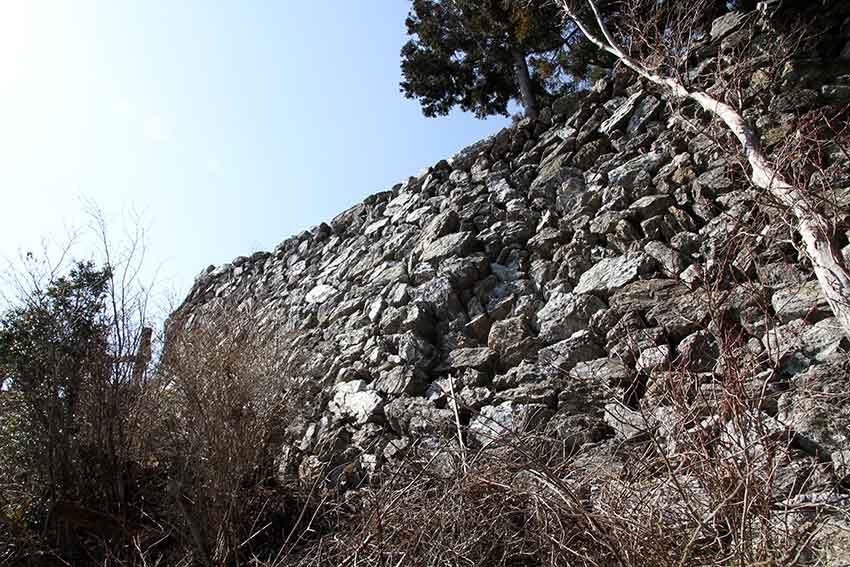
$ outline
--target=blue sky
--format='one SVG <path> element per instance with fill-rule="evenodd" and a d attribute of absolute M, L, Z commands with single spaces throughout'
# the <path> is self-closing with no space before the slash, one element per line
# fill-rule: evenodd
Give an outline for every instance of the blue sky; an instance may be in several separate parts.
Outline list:
<path fill-rule="evenodd" d="M 12 2 L 5 4 L 0 22 L 0 185 L 4 214 L 0 229 L 0 255 L 7 258 L 37 247 L 45 236 L 61 242 L 67 228 L 86 224 L 81 200 L 91 200 L 103 210 L 114 232 L 121 232 L 130 209 L 139 212 L 148 228 L 148 268 L 158 268 L 159 284 L 184 294 L 201 268 L 274 246 L 288 236 L 330 218 L 370 194 L 385 189 L 507 124 L 503 117 L 482 121 L 461 113 L 438 119 L 424 119 L 416 101 L 406 100 L 399 92 L 399 51 L 405 40 L 404 20 L 410 2 L 402 0 L 327 0 L 258 2 L 77 0 L 64 2 Z M 88 255 L 85 240 L 76 250 L 77 257 Z"/>

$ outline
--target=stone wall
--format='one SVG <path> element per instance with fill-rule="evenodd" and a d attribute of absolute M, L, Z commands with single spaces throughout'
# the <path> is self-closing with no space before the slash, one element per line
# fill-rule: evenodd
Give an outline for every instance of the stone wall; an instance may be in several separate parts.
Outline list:
<path fill-rule="evenodd" d="M 722 386 L 729 373 L 746 374 L 746 390 L 759 399 L 760 418 L 797 436 L 801 447 L 846 476 L 850 459 L 850 405 L 846 401 L 846 343 L 797 247 L 787 214 L 750 186 L 726 132 L 695 111 L 624 75 L 602 81 L 580 96 L 558 99 L 535 120 L 526 119 L 338 215 L 334 219 L 282 242 L 277 248 L 205 270 L 170 323 L 179 333 L 228 304 L 255 320 L 258 329 L 290 344 L 301 386 L 311 394 L 302 414 L 288 428 L 296 448 L 281 458 L 305 476 L 329 463 L 353 463 L 366 472 L 401 457 L 414 440 L 452 438 L 459 421 L 467 444 L 480 447 L 513 430 L 542 430 L 572 446 L 638 438 L 654 423 L 664 424 L 670 375 L 687 376 L 705 393 Z M 808 53 L 772 68 L 769 61 L 748 67 L 740 96 L 768 145 L 777 148 L 810 109 L 850 101 L 850 48 L 845 55 L 814 66 Z M 734 18 L 726 18 L 701 45 L 691 80 L 715 80 L 714 70 L 740 42 Z M 830 196 L 837 211 L 849 204 L 847 148 L 828 145 L 823 164 L 841 182 Z"/>

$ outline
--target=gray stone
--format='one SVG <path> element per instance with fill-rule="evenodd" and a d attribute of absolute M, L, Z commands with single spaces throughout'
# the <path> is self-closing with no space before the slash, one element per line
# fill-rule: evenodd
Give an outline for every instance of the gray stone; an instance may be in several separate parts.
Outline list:
<path fill-rule="evenodd" d="M 607 342 L 608 355 L 629 364 L 634 363 L 643 351 L 668 343 L 668 336 L 664 329 L 658 327 L 633 329 L 629 328 L 618 330 L 617 334 L 610 333 Z"/>
<path fill-rule="evenodd" d="M 489 266 L 487 258 L 479 255 L 473 255 L 473 256 L 461 258 L 448 258 L 440 263 L 437 273 L 448 278 L 455 289 L 461 290 L 473 287 L 479 281 L 487 275 Z"/>
<path fill-rule="evenodd" d="M 623 211 L 610 210 L 600 212 L 590 223 L 589 229 L 592 234 L 604 235 L 613 232 L 618 223 L 627 217 L 627 213 Z"/>
<path fill-rule="evenodd" d="M 794 376 L 789 389 L 780 396 L 778 419 L 803 437 L 802 442 L 812 444 L 820 454 L 833 454 L 833 459 L 842 457 L 842 451 L 847 451 L 850 446 L 850 399 L 847 395 L 847 383 L 848 373 L 845 365 L 840 363 L 816 365 Z"/>
<path fill-rule="evenodd" d="M 433 359 L 433 349 L 432 345 L 422 338 L 410 331 L 396 336 L 398 357 L 403 361 L 418 368 L 426 368 L 430 366 Z"/>
<path fill-rule="evenodd" d="M 763 265 L 757 267 L 758 278 L 765 286 L 777 289 L 789 286 L 798 286 L 805 283 L 805 276 L 797 266 L 783 262 L 776 262 Z"/>
<path fill-rule="evenodd" d="M 588 169 L 594 166 L 602 155 L 611 150 L 611 144 L 607 138 L 599 138 L 601 139 L 586 143 L 579 148 L 571 157 L 571 161 L 574 166 L 584 169 Z"/>
<path fill-rule="evenodd" d="M 434 278 L 422 285 L 418 286 L 412 290 L 415 301 L 428 307 L 431 313 L 442 319 L 466 318 L 462 305 L 449 279 L 443 275 Z M 428 336 L 428 333 L 416 333 L 422 336 Z"/>
<path fill-rule="evenodd" d="M 646 256 L 642 254 L 630 254 L 601 260 L 582 275 L 573 293 L 579 294 L 596 292 L 607 293 L 623 287 L 636 279 L 643 273 L 647 272 L 650 265 Z"/>
<path fill-rule="evenodd" d="M 633 441 L 647 437 L 656 424 L 651 415 L 644 415 L 621 404 L 612 403 L 605 406 L 605 413 L 604 417 L 605 421 L 616 433 L 619 438 L 628 441 Z"/>
<path fill-rule="evenodd" d="M 711 27 L 710 33 L 712 40 L 719 40 L 737 29 L 742 23 L 744 19 L 744 15 L 741 12 L 735 11 L 723 15 L 714 20 Z"/>
<path fill-rule="evenodd" d="M 543 375 L 535 364 L 527 361 L 523 361 L 503 374 L 498 375 L 493 378 L 493 387 L 498 391 L 510 389 L 514 388 L 523 383 L 534 383 L 539 382 L 544 379 Z"/>
<path fill-rule="evenodd" d="M 431 242 L 458 230 L 459 226 L 459 217 L 456 211 L 449 209 L 438 214 L 433 219 L 422 231 L 420 238 L 423 242 Z"/>
<path fill-rule="evenodd" d="M 388 441 L 383 450 L 383 455 L 386 460 L 393 461 L 402 459 L 406 454 L 411 445 L 410 439 L 406 437 L 402 437 L 399 439 L 392 439 Z"/>
<path fill-rule="evenodd" d="M 649 95 L 644 98 L 637 106 L 628 122 L 626 129 L 629 135 L 633 135 L 641 131 L 645 126 L 654 116 L 661 104 L 659 100 L 653 96 Z"/>
<path fill-rule="evenodd" d="M 530 337 L 531 333 L 527 318 L 523 315 L 498 321 L 492 325 L 487 342 L 488 347 L 499 353 L 500 366 L 507 368 L 511 367 L 530 357 L 532 352 L 536 350 L 537 342 Z"/>
<path fill-rule="evenodd" d="M 795 89 L 788 91 L 784 91 L 774 96 L 770 103 L 769 108 L 770 112 L 781 113 L 804 112 L 818 106 L 820 99 L 819 93 L 811 89 Z"/>
<path fill-rule="evenodd" d="M 586 328 L 592 315 L 605 307 L 604 303 L 596 297 L 588 294 L 580 295 L 557 291 L 551 294 L 546 304 L 537 314 L 537 320 L 540 328 L 539 339 L 545 345 L 569 338 L 575 332 Z"/>
<path fill-rule="evenodd" d="M 823 85 L 821 88 L 821 94 L 827 99 L 833 101 L 845 101 L 850 100 L 850 85 Z M 850 46 L 849 42 L 847 46 Z"/>
<path fill-rule="evenodd" d="M 544 426 L 553 413 L 547 406 L 539 404 L 524 404 L 511 401 L 506 401 L 496 406 L 484 406 L 478 414 L 472 418 L 468 429 L 470 436 L 480 447 L 485 448 L 515 434 L 538 429 Z"/>
<path fill-rule="evenodd" d="M 700 265 L 696 264 L 692 264 L 685 269 L 679 276 L 683 283 L 688 286 L 689 289 L 695 289 L 702 285 L 704 277 L 704 272 Z"/>
<path fill-rule="evenodd" d="M 649 152 L 649 153 L 639 156 L 608 172 L 608 178 L 611 185 L 628 188 L 632 187 L 637 176 L 641 173 L 653 175 L 658 169 L 667 159 L 665 155 L 659 152 Z"/>
<path fill-rule="evenodd" d="M 683 369 L 694 372 L 708 372 L 713 370 L 720 355 L 717 343 L 713 336 L 704 331 L 698 331 L 682 339 L 677 348 L 676 366 Z"/>
<path fill-rule="evenodd" d="M 602 358 L 579 363 L 569 372 L 570 379 L 588 381 L 614 386 L 628 386 L 632 382 L 633 374 L 622 361 L 608 358 Z"/>
<path fill-rule="evenodd" d="M 460 232 L 443 236 L 437 240 L 426 245 L 421 258 L 423 262 L 436 262 L 452 256 L 464 256 L 474 251 L 476 244 L 476 240 L 472 233 L 468 232 Z"/>
<path fill-rule="evenodd" d="M 669 345 L 656 345 L 641 350 L 636 363 L 636 370 L 651 371 L 668 367 L 670 362 L 670 349 Z"/>
<path fill-rule="evenodd" d="M 592 140 L 598 136 L 598 130 L 602 123 L 606 118 L 606 111 L 602 108 L 597 108 L 588 118 L 584 125 L 580 128 L 576 138 L 577 144 L 582 145 Z"/>
<path fill-rule="evenodd" d="M 657 262 L 666 275 L 672 278 L 678 277 L 680 273 L 684 270 L 685 262 L 681 255 L 664 244 L 657 241 L 650 241 L 644 247 L 644 251 Z"/>
<path fill-rule="evenodd" d="M 591 333 L 587 331 L 579 331 L 571 337 L 540 350 L 538 355 L 539 365 L 543 368 L 552 369 L 566 374 L 575 367 L 578 363 L 604 357 L 606 353 Z"/>
<path fill-rule="evenodd" d="M 487 405 L 492 403 L 495 399 L 494 393 L 489 389 L 485 387 L 470 387 L 466 386 L 457 395 L 456 399 L 448 399 L 448 406 L 453 409 L 456 402 L 459 410 L 465 412 L 471 411 L 476 411 Z"/>
<path fill-rule="evenodd" d="M 768 347 L 771 357 L 777 360 L 783 357 L 794 353 L 798 353 L 813 362 L 827 362 L 836 360 L 846 357 L 846 346 L 847 341 L 842 329 L 834 317 L 830 317 L 822 320 L 812 325 L 801 319 L 792 321 L 768 331 L 763 339 L 763 343 Z"/>
<path fill-rule="evenodd" d="M 818 281 L 814 280 L 798 285 L 790 285 L 775 292 L 771 298 L 771 303 L 778 318 L 784 323 L 797 319 L 808 318 L 816 320 L 830 315 L 831 311 L 828 303 L 823 295 Z"/>
<path fill-rule="evenodd" d="M 674 298 L 687 293 L 688 289 L 680 283 L 672 279 L 651 279 L 634 282 L 613 293 L 608 301 L 610 307 L 624 313 L 632 310 L 641 311 L 646 311 L 657 305 L 665 305 Z"/>
<path fill-rule="evenodd" d="M 668 302 L 654 306 L 647 314 L 647 320 L 665 329 L 671 337 L 680 339 L 700 329 L 709 313 L 709 298 L 706 293 L 699 291 L 691 291 L 671 298 Z"/>
<path fill-rule="evenodd" d="M 380 416 L 384 401 L 378 393 L 374 391 L 362 380 L 354 380 L 349 382 L 338 383 L 334 386 L 333 395 L 328 407 L 331 412 L 339 419 L 350 419 L 356 424 L 363 424 Z"/>
<path fill-rule="evenodd" d="M 691 232 L 684 231 L 678 233 L 671 238 L 670 243 L 671 247 L 674 249 L 687 254 L 691 254 L 696 252 L 700 249 L 701 243 L 701 239 L 698 234 Z"/>
<path fill-rule="evenodd" d="M 554 200 L 556 194 L 562 183 L 572 178 L 582 177 L 581 171 L 566 166 L 567 161 L 566 156 L 561 155 L 541 167 L 536 177 L 529 188 L 529 197 L 533 198 L 538 196 Z"/>
<path fill-rule="evenodd" d="M 564 242 L 564 235 L 559 229 L 551 227 L 545 227 L 540 230 L 532 238 L 528 240 L 527 244 L 529 251 L 536 253 L 547 258 L 551 258 L 553 252 L 556 247 Z"/>
<path fill-rule="evenodd" d="M 402 435 L 420 436 L 424 434 L 449 434 L 454 428 L 454 413 L 448 409 L 435 407 L 431 402 L 423 398 L 409 397 L 402 396 L 385 405 L 384 410 L 388 424 L 395 432 Z"/>
<path fill-rule="evenodd" d="M 657 194 L 642 197 L 632 203 L 628 210 L 632 214 L 642 220 L 664 213 L 669 207 L 673 205 L 673 201 L 669 195 Z"/>
<path fill-rule="evenodd" d="M 727 167 L 719 167 L 708 171 L 698 176 L 695 181 L 695 185 L 702 195 L 710 195 L 715 196 L 725 192 L 731 190 L 733 186 L 733 182 Z"/>
<path fill-rule="evenodd" d="M 324 284 L 321 284 L 314 287 L 306 294 L 305 299 L 308 303 L 321 304 L 327 301 L 338 293 L 338 290 L 332 286 Z"/>
<path fill-rule="evenodd" d="M 850 449 L 843 449 L 832 452 L 831 457 L 834 470 L 838 479 L 842 482 L 850 476 Z"/>
<path fill-rule="evenodd" d="M 449 369 L 463 369 L 467 368 L 487 370 L 491 369 L 497 357 L 497 353 L 493 350 L 485 347 L 479 348 L 463 348 L 452 350 L 449 354 L 447 360 L 447 365 Z"/>
<path fill-rule="evenodd" d="M 643 95 L 643 91 L 638 91 L 627 98 L 613 113 L 610 117 L 603 121 L 599 128 L 600 132 L 605 135 L 609 135 L 615 130 L 623 126 L 632 114 L 637 103 Z"/>
<path fill-rule="evenodd" d="M 412 367 L 399 366 L 382 373 L 374 383 L 374 388 L 378 391 L 390 395 L 399 395 L 403 394 L 412 395 L 420 395 L 424 390 L 427 378 L 422 370 Z"/>
<path fill-rule="evenodd" d="M 481 446 L 485 447 L 496 441 L 507 434 L 512 433 L 514 429 L 513 408 L 513 403 L 509 401 L 496 406 L 487 406 L 482 408 L 478 415 L 474 416 L 470 422 L 469 429 L 470 436 Z"/>

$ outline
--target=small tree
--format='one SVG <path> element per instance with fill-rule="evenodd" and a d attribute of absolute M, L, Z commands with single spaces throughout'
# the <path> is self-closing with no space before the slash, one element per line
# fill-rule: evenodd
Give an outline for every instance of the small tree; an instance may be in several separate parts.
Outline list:
<path fill-rule="evenodd" d="M 152 329 L 146 325 L 148 290 L 137 281 L 143 255 L 143 239 L 139 227 L 126 246 L 110 245 L 104 221 L 96 209 L 90 211 L 101 246 L 102 264 L 89 260 L 67 262 L 72 246 L 65 247 L 55 262 L 45 248 L 43 257 L 28 252 L 20 264 L 10 264 L 3 291 L 17 293 L 13 298 L 4 297 L 7 306 L 0 316 L 0 474 L 7 482 L 0 486 L 0 521 L 36 542 L 43 534 L 49 538 L 35 544 L 44 549 L 54 548 L 71 559 L 80 549 L 74 522 L 83 521 L 90 533 L 94 524 L 98 536 L 114 535 L 129 513 L 129 482 L 134 438 L 144 426 L 134 408 L 146 381 L 146 369 L 151 357 Z"/>
<path fill-rule="evenodd" d="M 623 3 L 624 25 L 622 36 L 629 41 L 628 48 L 619 40 L 601 12 L 596 0 L 585 0 L 593 17 L 584 16 L 579 12 L 580 2 L 573 0 L 559 0 L 567 18 L 579 28 L 585 37 L 600 49 L 614 56 L 620 63 L 646 80 L 663 88 L 676 97 L 696 102 L 701 108 L 722 122 L 740 143 L 743 154 L 750 168 L 750 177 L 753 185 L 768 192 L 792 213 L 822 291 L 844 332 L 850 337 L 850 274 L 839 251 L 833 247 L 831 238 L 835 226 L 824 213 L 819 202 L 806 194 L 801 187 L 788 181 L 777 166 L 769 160 L 755 131 L 744 118 L 741 109 L 704 89 L 691 86 L 682 78 L 694 38 L 699 36 L 697 26 L 716 3 L 708 1 L 689 4 L 682 2 L 663 3 L 639 0 L 628 0 Z"/>
<path fill-rule="evenodd" d="M 0 368 L 10 393 L 19 396 L 24 409 L 23 415 L 29 435 L 30 462 L 35 466 L 31 472 L 42 478 L 52 503 L 61 498 L 77 498 L 80 487 L 76 477 L 80 461 L 81 395 L 89 383 L 103 380 L 109 373 L 107 341 L 108 327 L 104 315 L 107 286 L 111 273 L 109 268 L 97 269 L 91 262 L 79 262 L 69 273 L 33 290 L 23 305 L 12 308 L 0 321 Z"/>

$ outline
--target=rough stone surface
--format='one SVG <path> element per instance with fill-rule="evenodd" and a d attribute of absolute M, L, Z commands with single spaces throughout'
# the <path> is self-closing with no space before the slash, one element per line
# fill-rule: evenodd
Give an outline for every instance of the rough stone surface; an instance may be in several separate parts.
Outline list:
<path fill-rule="evenodd" d="M 794 445 L 778 461 L 776 494 L 787 495 L 805 485 L 813 458 L 834 477 L 848 477 L 848 342 L 827 307 L 786 213 L 744 183 L 737 155 L 725 153 L 726 131 L 705 113 L 697 113 L 626 74 L 540 109 L 540 120 L 526 119 L 393 187 L 373 195 L 321 225 L 284 240 L 276 248 L 204 270 L 168 324 L 168 335 L 191 329 L 228 307 L 265 337 L 287 346 L 286 369 L 307 396 L 286 435 L 294 450 L 295 468 L 314 476 L 362 453 L 362 468 L 371 472 L 413 453 L 424 463 L 441 450 L 440 467 L 449 474 L 457 466 L 458 434 L 474 448 L 499 447 L 506 434 L 531 430 L 557 439 L 558 451 L 587 450 L 607 467 L 621 466 L 615 453 L 646 450 L 650 432 L 671 455 L 678 450 L 668 425 L 681 422 L 695 438 L 736 441 L 742 436 L 710 402 L 722 400 L 731 383 L 752 401 L 752 418 Z M 847 96 L 846 61 L 799 59 L 796 54 L 777 79 L 760 67 L 727 97 L 743 97 L 747 120 L 767 139 L 782 143 L 802 114 Z M 722 15 L 708 37 L 694 44 L 692 81 L 711 81 L 731 46 L 743 50 L 741 14 Z M 840 148 L 826 148 L 823 157 L 830 174 L 848 180 L 848 161 Z M 850 203 L 843 181 L 830 197 L 843 211 Z M 664 390 L 678 377 L 690 386 Z M 688 418 L 671 415 L 673 399 Z M 772 31 L 751 44 L 762 50 Z"/>
<path fill-rule="evenodd" d="M 809 319 L 816 318 L 823 318 L 831 313 L 830 308 L 816 280 L 798 285 L 793 284 L 776 291 L 771 298 L 771 303 L 778 318 L 784 323 L 796 319 L 805 318 Z"/>
<path fill-rule="evenodd" d="M 587 327 L 589 321 L 592 315 L 606 306 L 598 297 L 590 295 L 576 295 L 572 293 L 558 291 L 552 293 L 544 307 L 537 312 L 537 320 L 540 328 L 539 335 L 540 341 L 544 344 L 550 344 L 568 338 L 574 333 Z"/>
<path fill-rule="evenodd" d="M 602 259 L 582 275 L 574 291 L 577 294 L 597 292 L 607 293 L 620 288 L 633 281 L 642 273 L 647 271 L 648 258 L 641 254 L 634 254 Z"/>
<path fill-rule="evenodd" d="M 383 400 L 379 394 L 369 389 L 367 385 L 361 380 L 355 380 L 338 384 L 334 389 L 334 394 L 329 406 L 331 413 L 342 419 L 351 419 L 357 424 L 363 424 L 377 417 L 383 405 Z"/>

